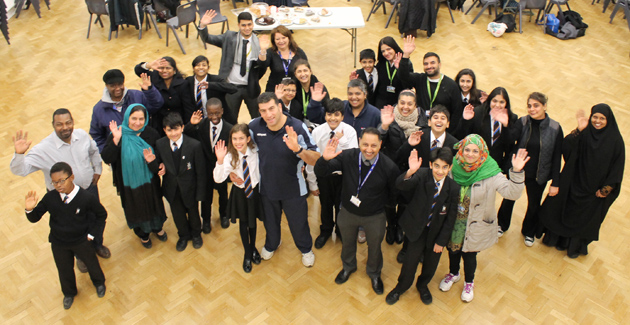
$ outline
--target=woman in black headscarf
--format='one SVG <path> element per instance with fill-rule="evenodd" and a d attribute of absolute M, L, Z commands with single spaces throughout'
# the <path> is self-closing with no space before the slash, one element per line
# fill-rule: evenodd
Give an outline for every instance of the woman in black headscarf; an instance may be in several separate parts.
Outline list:
<path fill-rule="evenodd" d="M 625 149 L 623 140 L 611 108 L 606 104 L 598 104 L 592 108 L 590 118 L 586 118 L 583 110 L 577 112 L 578 127 L 564 138 L 563 153 L 565 164 L 560 177 L 559 195 L 547 197 L 541 209 L 541 219 L 546 229 L 543 242 L 549 246 L 556 246 L 559 250 L 567 249 L 567 254 L 571 259 L 588 253 L 587 247 L 590 242 L 599 238 L 599 229 L 611 205 L 619 195 L 625 162 Z"/>

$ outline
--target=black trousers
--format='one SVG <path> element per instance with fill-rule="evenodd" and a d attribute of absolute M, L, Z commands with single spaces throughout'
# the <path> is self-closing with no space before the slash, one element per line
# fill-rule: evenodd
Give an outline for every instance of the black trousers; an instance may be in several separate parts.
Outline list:
<path fill-rule="evenodd" d="M 265 217 L 264 224 L 267 233 L 264 247 L 269 251 L 275 251 L 280 243 L 281 235 L 281 227 L 282 211 L 285 213 L 289 227 L 291 233 L 296 246 L 302 253 L 307 253 L 311 251 L 313 243 L 308 222 L 308 207 L 306 197 L 300 197 L 284 200 L 270 200 L 266 195 L 261 195 L 262 203 Z"/>
<path fill-rule="evenodd" d="M 104 245 L 103 244 L 103 237 L 105 225 L 104 225 L 97 230 L 97 234 L 91 234 L 95 237 L 94 238 L 91 242 L 94 246 L 95 248 L 99 248 Z M 100 198 L 98 189 L 97 185 L 92 184 L 85 190 L 97 197 L 95 198 L 99 199 L 99 203 L 100 202 Z"/>
<path fill-rule="evenodd" d="M 418 289 L 426 287 L 433 277 L 437 269 L 441 255 L 441 253 L 436 253 L 433 251 L 435 243 L 427 240 L 429 228 L 427 225 L 418 240 L 414 241 L 410 241 L 405 237 L 407 241 L 407 252 L 401 268 L 401 272 L 398 278 L 398 283 L 394 290 L 401 294 L 410 288 L 413 283 L 420 259 L 424 254 L 424 259 L 421 270 L 421 274 L 418 278 L 416 285 Z"/>
<path fill-rule="evenodd" d="M 74 259 L 75 255 L 84 262 L 88 269 L 88 272 L 95 287 L 105 283 L 105 278 L 101 268 L 93 246 L 91 242 L 87 240 L 79 244 L 71 246 L 67 246 L 51 244 L 51 248 L 53 256 L 58 272 L 62 291 L 65 297 L 73 297 L 77 295 L 77 290 L 75 273 L 74 268 Z"/>
<path fill-rule="evenodd" d="M 333 174 L 317 180 L 320 193 L 319 197 L 321 205 L 321 215 L 320 213 L 321 220 L 320 233 L 322 234 L 331 235 L 336 223 L 336 218 L 339 214 L 340 208 L 341 197 L 342 175 Z"/>
<path fill-rule="evenodd" d="M 178 231 L 178 235 L 181 240 L 188 240 L 201 235 L 201 220 L 199 214 L 198 204 L 195 204 L 191 207 L 187 207 L 184 202 L 181 193 L 178 189 L 172 202 L 169 201 L 174 222 Z"/>
<path fill-rule="evenodd" d="M 233 94 L 226 94 L 225 98 L 227 103 L 229 107 L 225 111 L 224 117 L 230 124 L 236 125 L 238 118 L 241 104 L 244 100 L 248 110 L 252 120 L 253 119 L 260 116 L 258 109 L 257 97 L 250 97 L 248 94 L 246 85 L 236 85 L 238 91 Z"/>
<path fill-rule="evenodd" d="M 473 282 L 476 269 L 477 263 L 476 257 L 478 252 L 463 252 L 460 250 L 457 252 L 451 252 L 449 249 L 449 272 L 452 274 L 458 274 L 460 269 L 460 260 L 464 260 L 464 266 L 465 282 Z"/>
<path fill-rule="evenodd" d="M 220 183 L 214 183 L 214 189 L 218 192 L 219 198 L 218 200 L 219 204 L 219 214 L 221 218 L 226 217 L 226 211 L 228 203 L 227 181 Z M 209 200 L 201 202 L 201 217 L 204 222 L 210 222 L 211 217 L 212 213 L 212 205 L 214 197 L 214 190 L 209 193 Z"/>
<path fill-rule="evenodd" d="M 525 178 L 525 185 L 528 202 L 527 210 L 523 222 L 521 231 L 524 236 L 533 237 L 541 230 L 539 216 L 538 212 L 541 206 L 541 201 L 546 184 L 546 183 L 541 185 L 533 178 Z"/>
<path fill-rule="evenodd" d="M 344 270 L 351 272 L 357 269 L 356 251 L 357 249 L 357 241 L 352 239 L 357 237 L 358 233 L 358 228 L 362 226 L 366 234 L 366 240 L 368 247 L 368 256 L 366 268 L 367 275 L 371 278 L 380 277 L 383 264 L 383 260 L 381 246 L 386 230 L 386 218 L 385 213 L 381 213 L 366 217 L 353 214 L 342 207 L 337 221 L 341 234 L 342 238 L 347 238 L 350 240 L 344 240 L 342 247 L 341 258 Z"/>

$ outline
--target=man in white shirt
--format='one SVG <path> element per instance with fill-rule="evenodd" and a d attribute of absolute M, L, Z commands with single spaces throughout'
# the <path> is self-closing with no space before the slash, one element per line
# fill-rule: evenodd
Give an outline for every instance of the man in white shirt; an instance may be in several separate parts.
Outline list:
<path fill-rule="evenodd" d="M 28 132 L 18 131 L 14 139 L 15 153 L 10 163 L 11 172 L 18 176 L 25 176 L 36 171 L 41 170 L 44 174 L 47 190 L 51 191 L 55 189 L 50 179 L 50 169 L 56 162 L 65 162 L 69 164 L 74 172 L 74 182 L 79 186 L 98 198 L 99 196 L 97 184 L 102 172 L 102 162 L 96 142 L 90 138 L 87 132 L 81 129 L 74 130 L 74 122 L 69 110 L 60 107 L 53 114 L 53 122 L 54 132 L 45 138 L 26 153 L 32 142 L 27 139 Z M 111 252 L 103 243 L 104 226 L 95 236 L 92 242 L 98 255 L 103 258 L 111 258 Z M 87 267 L 77 258 L 77 265 L 82 273 L 87 272 Z"/>

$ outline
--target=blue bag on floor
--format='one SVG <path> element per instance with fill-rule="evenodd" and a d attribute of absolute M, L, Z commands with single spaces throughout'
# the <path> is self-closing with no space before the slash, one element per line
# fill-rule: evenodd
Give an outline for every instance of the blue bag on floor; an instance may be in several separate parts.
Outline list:
<path fill-rule="evenodd" d="M 553 34 L 557 34 L 559 30 L 559 26 L 560 22 L 558 18 L 553 14 L 547 14 L 546 17 L 546 29 L 547 33 Z"/>

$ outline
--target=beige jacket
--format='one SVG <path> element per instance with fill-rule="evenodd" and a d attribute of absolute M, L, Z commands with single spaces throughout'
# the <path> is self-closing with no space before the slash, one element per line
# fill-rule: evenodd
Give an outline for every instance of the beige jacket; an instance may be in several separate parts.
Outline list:
<path fill-rule="evenodd" d="M 471 187 L 471 197 L 465 237 L 462 249 L 465 252 L 476 252 L 484 250 L 498 242 L 498 231 L 497 210 L 495 206 L 495 199 L 497 191 L 504 198 L 511 200 L 516 200 L 520 198 L 524 188 L 524 180 L 525 176 L 523 171 L 517 173 L 510 169 L 510 177 L 509 181 L 502 173 L 475 183 Z"/>

